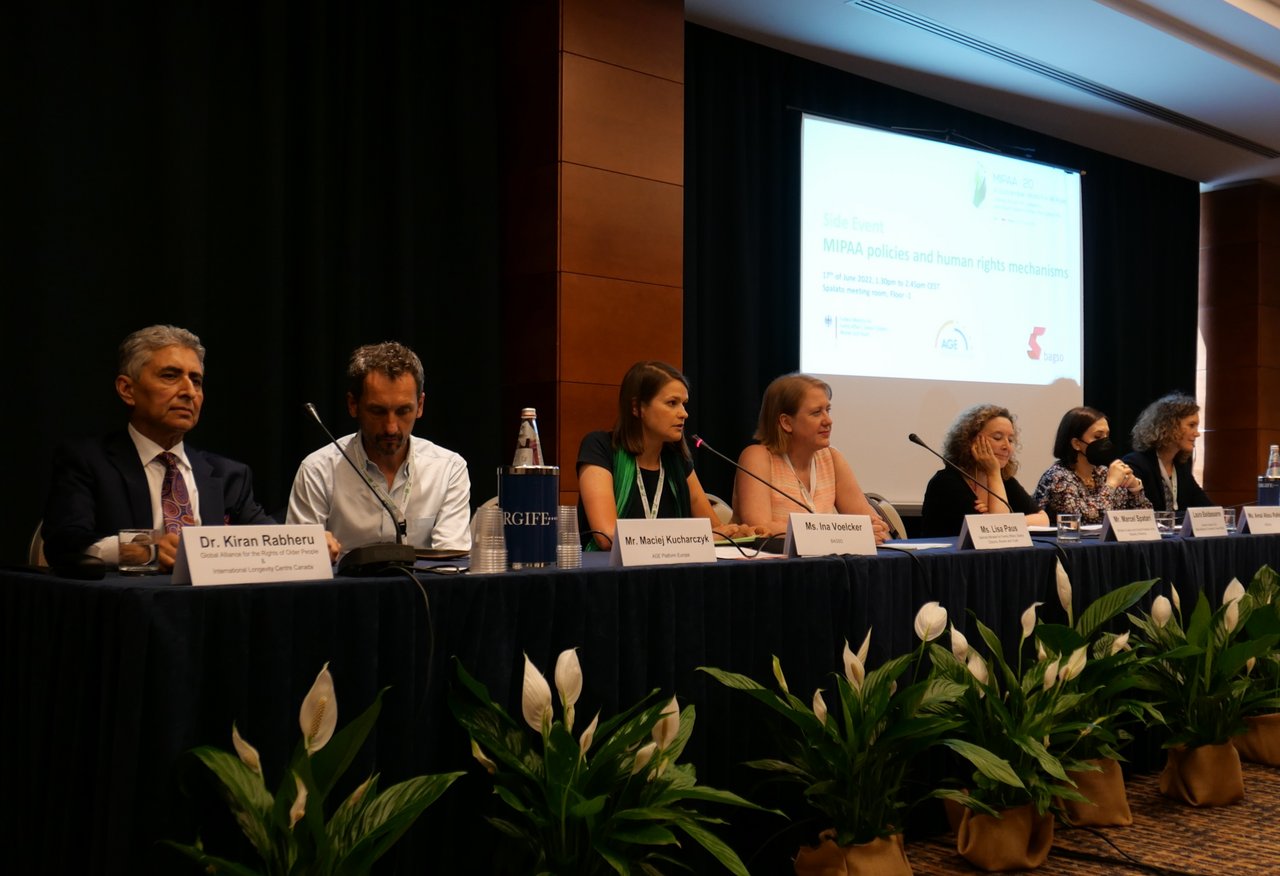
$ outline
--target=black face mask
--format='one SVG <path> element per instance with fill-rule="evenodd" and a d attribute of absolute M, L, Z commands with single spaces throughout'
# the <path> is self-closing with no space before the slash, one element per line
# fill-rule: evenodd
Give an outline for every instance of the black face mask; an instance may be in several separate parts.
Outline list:
<path fill-rule="evenodd" d="M 1087 445 L 1084 455 L 1091 464 L 1097 466 L 1106 466 L 1118 458 L 1119 454 L 1110 438 L 1104 438 L 1093 441 Z"/>

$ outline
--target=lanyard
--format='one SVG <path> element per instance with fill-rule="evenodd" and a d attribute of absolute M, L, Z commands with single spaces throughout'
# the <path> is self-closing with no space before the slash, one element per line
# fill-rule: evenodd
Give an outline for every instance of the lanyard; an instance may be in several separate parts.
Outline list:
<path fill-rule="evenodd" d="M 789 454 L 784 454 L 784 459 L 796 482 L 800 490 L 803 499 L 807 506 L 806 509 L 812 512 L 816 507 L 811 496 L 810 491 L 801 481 L 790 459 Z M 811 459 L 810 470 L 810 484 L 816 484 L 816 455 Z"/>
<path fill-rule="evenodd" d="M 1157 460 L 1160 468 L 1160 472 L 1168 495 L 1168 503 L 1173 511 L 1177 511 L 1177 479 L 1176 464 L 1172 464 L 1168 473 L 1165 473 L 1163 462 Z"/>
<path fill-rule="evenodd" d="M 654 501 L 652 508 L 650 506 L 640 467 L 637 462 L 636 469 L 636 480 L 644 514 L 647 519 L 656 519 L 658 514 L 663 495 L 663 489 L 665 481 L 665 469 L 660 462 L 658 479 Z"/>
<path fill-rule="evenodd" d="M 400 519 L 397 524 L 405 518 L 405 514 L 413 486 L 414 474 L 412 463 L 412 446 L 411 442 L 405 462 L 406 476 L 402 491 L 402 500 L 397 502 L 392 491 L 387 488 L 381 470 L 368 458 L 361 436 L 357 432 L 356 446 L 358 457 L 361 463 L 360 473 L 372 489 L 389 504 L 400 512 Z M 369 469 L 370 465 L 377 470 L 377 478 L 370 474 Z"/>

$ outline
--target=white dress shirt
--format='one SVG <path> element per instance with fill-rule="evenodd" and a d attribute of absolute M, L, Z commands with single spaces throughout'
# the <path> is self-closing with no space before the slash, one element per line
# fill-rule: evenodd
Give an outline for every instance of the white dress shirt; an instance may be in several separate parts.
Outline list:
<path fill-rule="evenodd" d="M 466 463 L 460 455 L 421 438 L 411 435 L 409 453 L 389 489 L 379 467 L 369 459 L 356 432 L 337 441 L 365 475 L 365 484 L 332 443 L 305 457 L 298 470 L 290 493 L 286 522 L 290 524 L 320 523 L 341 543 L 343 553 L 366 544 L 395 541 L 396 531 L 390 516 L 370 488 L 378 489 L 406 518 L 408 542 L 417 547 L 466 550 L 470 548 L 470 483 Z"/>

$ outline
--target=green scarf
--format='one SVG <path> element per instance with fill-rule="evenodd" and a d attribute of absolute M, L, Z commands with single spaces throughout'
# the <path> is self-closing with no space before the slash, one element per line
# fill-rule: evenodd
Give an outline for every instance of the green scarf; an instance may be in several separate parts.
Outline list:
<path fill-rule="evenodd" d="M 637 475 L 637 464 L 634 456 L 624 448 L 615 447 L 613 451 L 613 482 L 615 501 L 616 517 L 622 518 L 629 502 L 631 490 Z M 679 517 L 686 517 L 675 481 L 670 475 L 671 471 L 679 471 L 680 467 L 674 458 L 675 452 L 664 446 L 660 458 L 660 465 L 667 470 L 667 485 L 675 502 Z M 593 537 L 588 540 L 585 551 L 600 551 Z"/>

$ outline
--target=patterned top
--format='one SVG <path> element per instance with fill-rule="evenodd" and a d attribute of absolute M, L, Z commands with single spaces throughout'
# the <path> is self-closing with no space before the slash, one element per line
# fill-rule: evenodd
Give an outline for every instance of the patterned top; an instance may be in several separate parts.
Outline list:
<path fill-rule="evenodd" d="M 1074 470 L 1055 463 L 1042 475 L 1033 497 L 1048 512 L 1051 521 L 1055 521 L 1059 513 L 1080 513 L 1082 523 L 1093 524 L 1101 523 L 1105 510 L 1113 509 L 1151 508 L 1151 502 L 1146 498 L 1144 490 L 1134 493 L 1123 487 L 1111 487 L 1106 484 L 1107 466 L 1095 466 L 1093 473 L 1094 488 L 1089 488 Z"/>
<path fill-rule="evenodd" d="M 836 479 L 834 459 L 830 448 L 822 448 L 815 453 L 812 480 L 809 491 L 814 513 L 836 513 Z M 771 467 L 769 480 L 775 486 L 798 499 L 804 499 L 800 477 L 804 474 L 793 471 L 786 458 L 779 454 L 770 454 Z M 789 514 L 809 510 L 770 490 L 771 516 L 774 520 L 785 518 Z"/>

